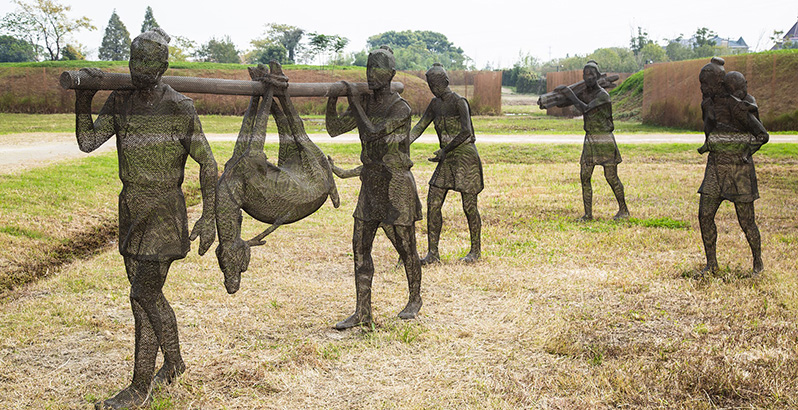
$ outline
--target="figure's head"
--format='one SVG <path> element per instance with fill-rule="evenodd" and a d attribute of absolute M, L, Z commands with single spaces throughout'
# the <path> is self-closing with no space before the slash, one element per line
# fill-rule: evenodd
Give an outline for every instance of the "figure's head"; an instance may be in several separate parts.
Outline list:
<path fill-rule="evenodd" d="M 435 96 L 440 98 L 448 89 L 450 82 L 450 80 L 446 71 L 440 63 L 434 63 L 432 67 L 426 72 L 427 83 L 431 91 Z"/>
<path fill-rule="evenodd" d="M 170 38 L 163 29 L 158 27 L 143 33 L 136 37 L 131 43 L 131 48 L 129 64 L 133 85 L 138 88 L 146 88 L 157 84 L 168 67 L 168 60 L 169 52 L 168 45 Z"/>
<path fill-rule="evenodd" d="M 723 87 L 725 72 L 724 65 L 726 61 L 719 57 L 713 57 L 709 63 L 702 67 L 699 75 L 699 79 L 701 86 L 701 91 L 705 99 L 713 96 L 722 94 L 724 90 Z"/>
<path fill-rule="evenodd" d="M 585 65 L 583 69 L 583 78 L 585 85 L 589 87 L 593 87 L 597 84 L 600 74 L 597 62 L 593 60 L 589 60 Z"/>
<path fill-rule="evenodd" d="M 373 50 L 369 53 L 367 64 L 367 79 L 370 90 L 379 89 L 390 85 L 390 83 L 395 74 L 395 59 L 394 54 L 391 48 L 384 45 L 377 49 Z"/>
<path fill-rule="evenodd" d="M 747 82 L 743 74 L 739 72 L 735 71 L 731 71 L 726 74 L 724 78 L 724 84 L 729 94 L 730 94 L 741 100 L 745 99 L 748 93 Z"/>

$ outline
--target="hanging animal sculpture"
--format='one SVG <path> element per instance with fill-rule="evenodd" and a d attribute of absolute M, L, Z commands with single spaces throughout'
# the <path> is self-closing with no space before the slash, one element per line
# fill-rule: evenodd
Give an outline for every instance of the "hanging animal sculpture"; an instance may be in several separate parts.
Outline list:
<path fill-rule="evenodd" d="M 251 78 L 268 84 L 263 96 L 253 96 L 244 117 L 239 135 L 231 159 L 226 163 L 223 175 L 219 179 L 216 202 L 216 220 L 220 243 L 216 251 L 220 266 L 225 276 L 225 287 L 230 294 L 236 292 L 240 284 L 240 274 L 247 269 L 250 255 L 250 247 L 264 244 L 263 238 L 282 225 L 298 221 L 313 213 L 330 197 L 335 207 L 339 207 L 339 200 L 330 165 L 325 155 L 307 136 L 303 124 L 290 99 L 284 92 L 275 99 L 274 90 L 287 87 L 288 79 L 282 74 L 279 64 L 273 62 L 269 74 L 263 66 L 250 70 Z M 263 150 L 265 140 L 267 121 L 270 114 L 275 118 L 279 135 L 279 150 L 277 166 L 268 161 Z M 242 211 L 262 222 L 272 224 L 264 232 L 247 241 L 240 238 Z"/>
<path fill-rule="evenodd" d="M 161 80 L 179 92 L 252 96 L 231 158 L 226 164 L 216 190 L 216 222 L 220 243 L 216 250 L 218 261 L 225 277 L 225 287 L 231 295 L 239 289 L 241 273 L 247 270 L 250 257 L 250 247 L 266 244 L 263 239 L 281 225 L 293 223 L 315 212 L 330 197 L 335 207 L 339 207 L 339 198 L 327 157 L 309 138 L 304 129 L 303 123 L 291 101 L 290 96 L 312 96 L 325 97 L 344 92 L 344 88 L 332 83 L 301 83 L 290 85 L 279 64 L 271 61 L 269 70 L 260 64 L 257 68 L 249 68 L 251 81 L 173 76 L 163 76 Z M 94 77 L 82 71 L 68 71 L 61 74 L 60 82 L 63 88 L 106 90 L 133 89 L 130 74 L 106 73 L 101 77 Z M 279 133 L 279 149 L 277 166 L 268 161 L 263 150 L 269 114 L 274 117 Z M 271 226 L 247 242 L 240 238 L 243 212 Z M 391 86 L 393 90 L 402 93 L 404 85 L 395 81 Z M 361 93 L 368 92 L 366 83 L 356 83 Z"/>

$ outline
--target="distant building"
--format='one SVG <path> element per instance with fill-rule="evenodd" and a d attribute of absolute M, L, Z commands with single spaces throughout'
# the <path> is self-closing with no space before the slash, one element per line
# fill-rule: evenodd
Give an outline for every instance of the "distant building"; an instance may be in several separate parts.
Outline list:
<path fill-rule="evenodd" d="M 716 35 L 713 38 L 709 39 L 717 47 L 728 48 L 733 54 L 741 53 L 745 53 L 749 51 L 749 47 L 742 37 L 736 40 L 726 38 L 722 38 Z M 691 48 L 695 47 L 696 43 L 695 35 L 689 38 L 678 40 L 678 43 Z"/>
<path fill-rule="evenodd" d="M 721 47 L 727 48 L 734 53 L 744 53 L 749 51 L 749 47 L 742 37 L 737 40 L 726 39 L 716 36 L 710 40 L 714 41 L 716 46 Z"/>
<path fill-rule="evenodd" d="M 776 50 L 784 48 L 785 44 L 787 47 L 785 48 L 798 48 L 798 20 L 784 35 L 781 40 L 776 43 L 770 50 Z"/>

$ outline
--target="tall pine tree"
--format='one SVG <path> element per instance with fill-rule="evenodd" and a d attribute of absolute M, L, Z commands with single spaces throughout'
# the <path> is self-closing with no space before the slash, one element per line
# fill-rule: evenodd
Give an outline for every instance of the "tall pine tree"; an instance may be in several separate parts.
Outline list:
<path fill-rule="evenodd" d="M 124 24 L 123 24 L 114 10 L 106 28 L 101 47 L 100 46 L 98 56 L 100 60 L 117 61 L 129 60 L 129 55 L 131 42 L 130 35 Z"/>
<path fill-rule="evenodd" d="M 157 27 L 160 27 L 154 18 L 152 8 L 148 5 L 145 12 L 144 20 L 141 27 L 141 31 L 142 33 Z"/>

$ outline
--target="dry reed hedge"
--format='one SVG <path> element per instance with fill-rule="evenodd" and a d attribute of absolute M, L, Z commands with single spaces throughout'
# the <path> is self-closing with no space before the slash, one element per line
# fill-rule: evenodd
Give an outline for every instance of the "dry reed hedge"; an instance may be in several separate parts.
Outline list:
<path fill-rule="evenodd" d="M 773 131 L 788 130 L 798 130 L 798 53 L 765 53 L 724 57 L 726 71 L 739 71 L 746 77 L 750 94 L 756 98 L 760 111 L 760 115 L 766 128 Z M 642 116 L 645 123 L 700 130 L 702 126 L 700 103 L 701 97 L 698 75 L 701 67 L 708 63 L 710 58 L 703 59 L 655 64 L 648 67 L 645 72 Z"/>

